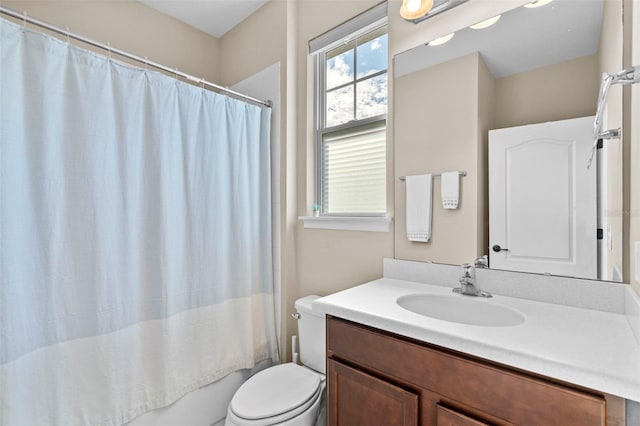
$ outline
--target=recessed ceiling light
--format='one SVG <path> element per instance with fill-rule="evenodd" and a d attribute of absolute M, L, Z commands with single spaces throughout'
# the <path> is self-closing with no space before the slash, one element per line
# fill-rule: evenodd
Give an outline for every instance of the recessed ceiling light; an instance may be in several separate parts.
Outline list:
<path fill-rule="evenodd" d="M 470 26 L 471 29 L 483 29 L 488 27 L 494 24 L 500 19 L 501 15 L 498 15 L 491 18 L 482 21 Z"/>
<path fill-rule="evenodd" d="M 433 40 L 428 43 L 427 44 L 431 46 L 436 46 L 441 45 L 447 42 L 452 39 L 455 34 L 456 33 L 450 33 L 450 34 L 437 38 Z"/>
<path fill-rule="evenodd" d="M 526 8 L 535 8 L 543 6 L 551 2 L 553 0 L 535 0 L 523 6 Z"/>

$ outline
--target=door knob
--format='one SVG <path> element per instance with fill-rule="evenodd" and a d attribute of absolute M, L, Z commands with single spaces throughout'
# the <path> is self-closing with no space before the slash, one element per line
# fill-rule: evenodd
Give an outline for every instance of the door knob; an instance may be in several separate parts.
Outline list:
<path fill-rule="evenodd" d="M 503 251 L 509 251 L 509 249 L 505 248 L 500 247 L 502 246 L 495 244 L 492 248 L 493 251 L 497 253 Z"/>

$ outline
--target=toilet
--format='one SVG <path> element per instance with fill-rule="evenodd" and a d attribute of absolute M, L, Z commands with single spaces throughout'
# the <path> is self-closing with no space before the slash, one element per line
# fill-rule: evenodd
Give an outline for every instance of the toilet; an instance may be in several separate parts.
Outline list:
<path fill-rule="evenodd" d="M 228 407 L 225 426 L 261 426 L 272 425 L 305 426 L 324 425 L 325 383 L 326 366 L 325 339 L 325 316 L 313 311 L 312 304 L 319 296 L 308 296 L 295 301 L 295 307 L 297 312 L 300 347 L 300 358 L 303 365 L 292 363 L 279 364 L 261 371 L 250 378 L 236 391 Z"/>

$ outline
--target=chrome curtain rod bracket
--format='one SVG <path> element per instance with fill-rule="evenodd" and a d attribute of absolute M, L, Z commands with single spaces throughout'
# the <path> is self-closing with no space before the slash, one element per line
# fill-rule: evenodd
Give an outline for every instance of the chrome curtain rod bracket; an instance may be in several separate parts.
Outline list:
<path fill-rule="evenodd" d="M 68 39 L 70 38 L 103 50 L 108 52 L 109 59 L 113 52 L 118 55 L 140 63 L 144 64 L 145 69 L 150 66 L 176 76 L 195 82 L 199 82 L 203 85 L 217 91 L 238 99 L 265 107 L 271 108 L 269 101 L 261 100 L 207 81 L 177 70 L 177 68 L 171 68 L 155 62 L 147 60 L 146 57 L 141 57 L 119 49 L 111 47 L 108 43 L 104 44 L 72 32 L 67 28 L 63 29 L 54 25 L 33 18 L 24 13 L 19 13 L 9 8 L 0 5 L 0 13 L 7 15 L 19 20 L 23 20 L 25 28 L 27 23 L 40 27 L 61 35 Z"/>
<path fill-rule="evenodd" d="M 624 85 L 633 84 L 640 82 L 640 66 L 635 66 L 623 70 L 617 73 L 612 75 L 613 80 L 611 84 L 620 84 Z"/>
<path fill-rule="evenodd" d="M 612 129 L 604 131 L 602 131 L 599 135 L 599 139 L 607 140 L 620 138 L 621 134 L 621 130 L 622 129 L 618 128 L 616 129 Z"/>
<path fill-rule="evenodd" d="M 465 171 L 458 171 L 457 173 L 461 176 L 466 176 L 467 174 L 467 172 Z M 437 174 L 432 174 L 432 177 L 438 177 L 442 175 L 442 173 L 435 173 Z M 406 180 L 406 176 L 401 176 L 399 179 L 402 181 L 404 181 Z"/>

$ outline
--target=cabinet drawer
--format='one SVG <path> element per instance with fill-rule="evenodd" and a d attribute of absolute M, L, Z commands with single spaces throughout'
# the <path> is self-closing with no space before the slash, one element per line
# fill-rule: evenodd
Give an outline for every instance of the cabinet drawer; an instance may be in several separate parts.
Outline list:
<path fill-rule="evenodd" d="M 436 406 L 437 416 L 437 426 L 490 426 L 490 424 L 472 418 L 448 408 L 439 404 Z"/>
<path fill-rule="evenodd" d="M 523 425 L 605 425 L 605 401 L 603 397 L 527 375 L 442 351 L 432 346 L 335 318 L 329 317 L 327 321 L 327 352 L 329 357 L 342 359 L 384 376 L 393 378 L 410 385 L 428 390 L 511 423 Z"/>

